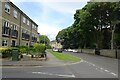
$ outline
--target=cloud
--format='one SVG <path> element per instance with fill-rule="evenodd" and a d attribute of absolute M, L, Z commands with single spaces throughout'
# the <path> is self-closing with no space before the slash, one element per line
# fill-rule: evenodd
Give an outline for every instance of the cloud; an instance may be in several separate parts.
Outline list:
<path fill-rule="evenodd" d="M 48 7 L 46 8 L 46 11 L 49 10 L 50 8 L 63 14 L 74 14 L 76 10 L 76 9 L 79 9 L 82 8 L 85 4 L 87 4 L 87 1 L 84 2 L 75 2 L 75 1 L 74 2 L 49 2 L 49 3 L 48 2 L 47 3 L 46 2 L 41 2 L 46 7 Z M 49 8 L 49 9 L 47 9 L 47 8 Z M 66 1 L 66 0 L 65 0 Z M 68 0 L 67 1 L 68 1 Z"/>
<path fill-rule="evenodd" d="M 13 2 L 47 2 L 45 3 L 52 2 L 86 2 L 91 0 L 10 0 Z"/>
<path fill-rule="evenodd" d="M 67 0 L 47 0 L 49 2 L 46 2 L 46 0 L 43 1 L 41 0 L 18 0 L 20 1 L 16 0 L 12 0 L 13 2 L 14 3 L 19 7 L 25 10 L 25 11 L 27 15 L 31 15 L 32 16 L 28 16 L 39 25 L 38 30 L 39 33 L 45 35 L 46 35 L 51 39 L 49 40 L 54 40 L 59 31 L 63 29 L 64 28 L 68 27 L 68 26 L 72 25 L 73 21 L 74 21 L 73 17 L 76 10 L 77 9 L 79 9 L 83 7 L 87 2 L 87 0 L 84 3 L 83 0 L 80 1 L 82 2 L 76 2 L 74 1 L 78 1 L 76 0 L 73 1 L 75 2 L 70 2 L 70 0 L 69 1 Z M 25 7 L 32 7 L 31 9 L 27 11 L 27 8 Z M 31 2 L 31 4 L 23 3 L 25 2 Z M 30 13 L 30 12 L 34 12 L 35 13 Z M 33 6 L 30 5 L 32 4 Z M 35 6 L 36 6 L 37 6 L 36 8 Z M 34 10 L 34 6 L 35 8 Z M 36 3 L 33 3 L 34 2 Z"/>
<path fill-rule="evenodd" d="M 61 30 L 63 29 L 59 27 L 59 28 L 55 26 L 57 25 L 50 25 L 42 23 L 38 23 L 39 27 L 38 28 L 38 33 L 39 31 L 41 35 L 47 35 L 48 36 L 50 40 L 54 40 L 56 35 L 57 35 L 60 30 Z"/>

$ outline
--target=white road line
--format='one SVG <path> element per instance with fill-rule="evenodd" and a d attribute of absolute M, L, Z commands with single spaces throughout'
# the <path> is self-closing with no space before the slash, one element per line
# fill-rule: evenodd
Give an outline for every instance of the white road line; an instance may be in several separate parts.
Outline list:
<path fill-rule="evenodd" d="M 84 60 L 82 61 L 88 64 L 90 65 L 88 66 L 92 65 L 92 66 L 96 68 L 94 69 L 101 71 L 99 72 L 103 72 L 103 71 L 115 76 L 117 76 L 119 75 L 112 72 L 109 71 L 109 70 L 99 67 L 92 63 L 88 62 Z"/>
<path fill-rule="evenodd" d="M 68 77 L 75 78 L 75 75 L 72 74 L 68 75 L 59 74 L 55 74 L 44 72 L 31 72 L 34 74 L 41 74 L 48 75 L 52 75 L 64 77 Z"/>
<path fill-rule="evenodd" d="M 116 76 L 118 75 L 112 72 L 109 74 L 113 74 L 112 75 Z"/>
<path fill-rule="evenodd" d="M 108 70 L 104 70 L 104 71 L 109 72 Z"/>

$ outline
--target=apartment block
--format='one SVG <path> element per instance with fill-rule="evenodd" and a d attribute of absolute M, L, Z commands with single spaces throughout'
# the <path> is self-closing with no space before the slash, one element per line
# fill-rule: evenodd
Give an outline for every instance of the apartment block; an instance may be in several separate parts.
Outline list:
<path fill-rule="evenodd" d="M 39 36 L 40 34 L 38 32 L 38 25 L 29 17 L 21 10 L 15 5 L 11 2 L 10 1 L 6 2 L 1 2 L 0 0 L 0 35 L 1 33 L 0 38 L 0 47 L 5 47 L 3 46 L 7 47 L 5 46 L 9 47 L 13 46 L 13 47 L 18 45 L 23 46 L 31 46 L 35 43 L 39 43 Z"/>

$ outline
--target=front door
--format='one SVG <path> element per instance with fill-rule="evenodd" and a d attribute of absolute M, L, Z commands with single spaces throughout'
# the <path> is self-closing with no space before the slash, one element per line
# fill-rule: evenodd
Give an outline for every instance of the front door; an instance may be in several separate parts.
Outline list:
<path fill-rule="evenodd" d="M 12 40 L 12 47 L 15 47 L 15 40 Z"/>

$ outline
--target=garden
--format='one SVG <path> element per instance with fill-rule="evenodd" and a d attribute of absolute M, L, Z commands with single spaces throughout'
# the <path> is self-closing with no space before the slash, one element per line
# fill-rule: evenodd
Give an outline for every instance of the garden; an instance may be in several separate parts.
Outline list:
<path fill-rule="evenodd" d="M 34 45 L 29 47 L 27 46 L 23 46 L 9 47 L 1 47 L 0 50 L 0 57 L 2 58 L 6 58 L 10 59 L 11 58 L 13 54 L 13 50 L 17 50 L 18 51 L 18 55 L 21 57 L 19 58 L 23 58 L 23 54 L 27 55 L 31 55 L 31 58 L 38 57 L 38 58 L 42 57 L 46 57 L 46 52 L 45 51 L 46 49 L 50 49 L 51 47 L 51 46 L 40 43 L 39 45 L 39 43 L 35 43 Z M 14 52 L 14 54 L 15 54 L 15 53 Z M 17 53 L 16 52 L 16 54 L 17 54 Z"/>

